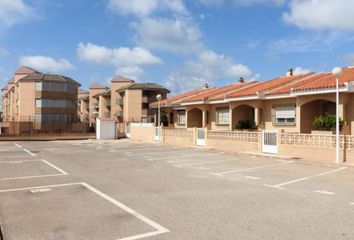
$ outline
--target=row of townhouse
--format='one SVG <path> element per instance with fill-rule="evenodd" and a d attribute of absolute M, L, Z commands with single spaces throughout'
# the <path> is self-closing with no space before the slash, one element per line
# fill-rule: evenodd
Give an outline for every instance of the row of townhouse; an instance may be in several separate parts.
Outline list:
<path fill-rule="evenodd" d="M 114 120 L 118 123 L 143 122 L 154 122 L 156 114 L 156 109 L 149 108 L 150 103 L 156 101 L 156 96 L 160 93 L 163 99 L 165 99 L 170 91 L 159 84 L 153 83 L 138 83 L 133 80 L 118 76 L 111 80 L 111 86 L 109 87 L 103 86 L 99 84 L 95 84 L 90 87 L 88 91 L 82 90 L 80 89 L 78 97 L 78 113 L 79 117 L 82 122 L 87 122 L 91 127 L 95 128 L 96 118 L 105 120 L 106 119 Z"/>
<path fill-rule="evenodd" d="M 77 102 L 78 90 L 81 85 L 71 78 L 65 76 L 53 74 L 46 74 L 25 66 L 21 66 L 15 72 L 12 79 L 2 88 L 2 121 L 0 125 L 2 133 L 15 134 L 19 134 L 44 131 L 71 131 L 73 123 L 77 122 Z"/>
<path fill-rule="evenodd" d="M 206 128 L 210 130 L 234 130 L 239 120 L 249 120 L 255 123 L 256 129 L 276 129 L 290 133 L 311 133 L 315 128 L 313 123 L 315 117 L 329 113 L 336 114 L 335 94 L 336 90 L 336 77 L 329 72 L 301 74 L 294 75 L 290 68 L 286 75 L 267 81 L 244 81 L 241 77 L 239 81 L 223 87 L 208 87 L 187 92 L 160 101 L 163 113 L 168 120 L 164 125 L 174 128 Z M 339 90 L 340 94 L 339 107 L 339 116 L 346 121 L 341 130 L 343 134 L 351 134 L 354 129 L 354 67 L 345 67 L 339 81 Z M 150 107 L 157 108 L 159 102 L 153 102 Z"/>

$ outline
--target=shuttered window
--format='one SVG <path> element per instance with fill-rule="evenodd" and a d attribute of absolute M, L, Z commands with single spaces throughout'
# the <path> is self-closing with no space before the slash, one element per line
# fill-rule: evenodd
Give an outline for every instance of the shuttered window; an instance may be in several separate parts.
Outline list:
<path fill-rule="evenodd" d="M 276 106 L 275 109 L 275 124 L 280 125 L 295 125 L 296 111 L 296 109 L 294 105 L 284 105 L 282 106 Z"/>
<path fill-rule="evenodd" d="M 224 108 L 222 109 L 217 109 L 217 124 L 229 124 L 230 118 L 229 119 L 230 113 L 230 112 L 228 108 Z"/>

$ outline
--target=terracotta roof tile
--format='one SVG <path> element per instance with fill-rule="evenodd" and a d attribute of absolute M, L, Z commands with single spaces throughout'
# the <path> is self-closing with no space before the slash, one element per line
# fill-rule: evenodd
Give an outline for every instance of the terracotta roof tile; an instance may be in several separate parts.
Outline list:
<path fill-rule="evenodd" d="M 273 79 L 269 81 L 261 82 L 250 87 L 242 90 L 240 91 L 236 91 L 225 96 L 227 98 L 241 97 L 250 96 L 255 96 L 259 93 L 265 93 L 265 94 L 272 90 L 285 84 L 288 84 L 299 79 L 303 78 L 305 75 L 301 74 L 301 75 L 288 76 L 284 77 L 280 77 Z"/>
<path fill-rule="evenodd" d="M 212 89 L 209 91 L 203 92 L 203 93 L 189 98 L 182 102 L 185 102 L 183 103 L 191 102 L 204 101 L 204 99 L 209 99 L 218 95 L 223 94 L 232 90 L 238 89 L 247 84 L 238 82 L 237 83 L 233 83 L 223 87 Z"/>
<path fill-rule="evenodd" d="M 197 89 L 182 93 L 168 98 L 164 99 L 160 101 L 162 107 L 163 106 L 169 105 L 172 106 L 179 106 L 181 102 L 187 99 L 203 93 L 206 91 L 210 91 L 212 89 L 216 89 L 214 88 L 210 88 L 206 89 L 202 88 L 203 89 Z M 155 102 L 150 104 L 151 106 L 156 107 L 158 103 L 159 102 Z"/>
<path fill-rule="evenodd" d="M 258 83 L 257 81 L 254 81 L 250 82 L 246 82 L 243 84 L 235 88 L 226 90 L 226 91 L 221 92 L 221 93 L 214 96 L 210 98 L 208 99 L 210 100 L 220 100 L 224 99 L 227 94 L 230 94 L 239 91 L 241 91 Z"/>
<path fill-rule="evenodd" d="M 333 74 L 329 73 L 321 78 L 317 79 L 316 80 L 307 84 L 296 88 L 294 91 L 310 90 L 315 89 L 332 88 L 336 87 L 336 78 Z M 339 86 L 343 86 L 348 82 L 354 81 L 354 67 L 350 67 L 343 69 L 343 73 L 341 77 L 339 79 Z"/>

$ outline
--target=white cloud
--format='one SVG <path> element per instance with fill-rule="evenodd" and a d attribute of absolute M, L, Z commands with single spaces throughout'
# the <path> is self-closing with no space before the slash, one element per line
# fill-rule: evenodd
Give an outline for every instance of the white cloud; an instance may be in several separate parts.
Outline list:
<path fill-rule="evenodd" d="M 323 33 L 325 32 L 312 32 L 314 33 L 304 34 L 299 36 L 295 38 L 285 38 L 277 40 L 271 43 L 269 47 L 270 53 L 271 54 L 289 53 L 296 52 L 322 52 L 331 51 L 334 47 L 353 41 L 354 37 L 350 35 L 345 33 L 333 32 Z"/>
<path fill-rule="evenodd" d="M 222 5 L 224 2 L 224 0 L 199 0 L 197 1 L 207 6 L 216 5 Z"/>
<path fill-rule="evenodd" d="M 230 58 L 223 55 L 218 54 L 210 50 L 204 50 L 199 54 L 195 60 L 188 61 L 183 65 L 183 70 L 175 71 L 171 74 L 166 82 L 166 86 L 170 89 L 175 93 L 189 90 L 195 88 L 200 88 L 206 83 L 212 84 L 216 81 L 225 78 L 230 78 L 234 81 L 240 77 L 244 77 L 248 80 L 252 75 L 252 73 L 248 67 L 244 65 L 236 63 Z"/>
<path fill-rule="evenodd" d="M 283 20 L 288 23 L 294 25 L 303 29 L 324 30 L 343 31 L 354 31 L 354 13 L 354 0 L 292 0 L 290 4 L 290 11 L 283 14 Z"/>
<path fill-rule="evenodd" d="M 280 6 L 286 2 L 286 0 L 232 0 L 234 4 L 238 5 L 239 6 L 250 6 L 256 4 L 276 5 Z"/>
<path fill-rule="evenodd" d="M 145 74 L 144 70 L 139 67 L 135 66 L 130 67 L 130 66 L 126 67 L 121 67 L 117 69 L 116 74 L 124 77 L 132 79 L 137 80 Z"/>
<path fill-rule="evenodd" d="M 300 67 L 296 67 L 293 71 L 294 76 L 295 75 L 304 74 L 310 73 L 311 71 L 307 69 Z"/>
<path fill-rule="evenodd" d="M 50 57 L 37 55 L 38 56 L 26 56 L 20 57 L 19 62 L 20 65 L 23 65 L 46 72 L 58 72 L 66 70 L 71 70 L 75 68 L 68 60 L 64 59 L 60 59 L 56 60 Z"/>
<path fill-rule="evenodd" d="M 201 40 L 202 35 L 200 29 L 194 24 L 184 20 L 175 19 L 157 18 L 143 18 L 140 22 L 133 25 L 133 27 L 136 31 L 136 40 L 138 44 L 146 48 L 155 50 L 162 51 L 170 52 L 178 54 L 184 54 L 194 52 L 200 50 L 202 45 Z"/>
<path fill-rule="evenodd" d="M 159 10 L 161 11 L 166 10 L 179 14 L 186 14 L 187 12 L 182 0 L 128 0 L 130 1 L 124 0 L 109 0 L 107 5 L 109 9 L 121 15 L 126 15 L 130 14 L 139 16 L 140 17 L 148 16 Z"/>
<path fill-rule="evenodd" d="M 31 18 L 36 17 L 36 14 L 34 9 L 30 6 L 26 4 L 21 0 L 0 0 L 0 26 L 7 27 L 9 27 L 15 24 L 22 22 Z"/>
<path fill-rule="evenodd" d="M 143 48 L 139 47 L 130 48 L 126 47 L 112 48 L 108 48 L 104 46 L 101 46 L 90 43 L 79 43 L 77 50 L 77 53 L 80 60 L 93 63 L 102 65 L 123 66 L 130 66 L 153 65 L 162 63 L 162 60 L 147 50 Z"/>

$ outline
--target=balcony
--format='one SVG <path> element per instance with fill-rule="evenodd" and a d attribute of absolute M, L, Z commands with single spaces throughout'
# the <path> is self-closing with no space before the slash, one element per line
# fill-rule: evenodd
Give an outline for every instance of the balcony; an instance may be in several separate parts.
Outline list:
<path fill-rule="evenodd" d="M 123 111 L 119 110 L 117 110 L 115 114 L 116 117 L 122 117 L 123 115 Z"/>
<path fill-rule="evenodd" d="M 105 100 L 104 104 L 106 108 L 107 107 L 111 107 L 111 101 L 109 100 Z"/>
<path fill-rule="evenodd" d="M 99 108 L 98 103 L 93 103 L 92 106 L 93 109 L 98 109 Z"/>
<path fill-rule="evenodd" d="M 99 112 L 93 112 L 92 115 L 93 118 L 97 118 L 99 114 L 97 113 Z"/>
<path fill-rule="evenodd" d="M 116 100 L 116 104 L 121 105 L 123 105 L 123 99 L 121 98 L 117 98 Z"/>
<path fill-rule="evenodd" d="M 104 118 L 110 118 L 110 112 L 104 112 Z"/>

